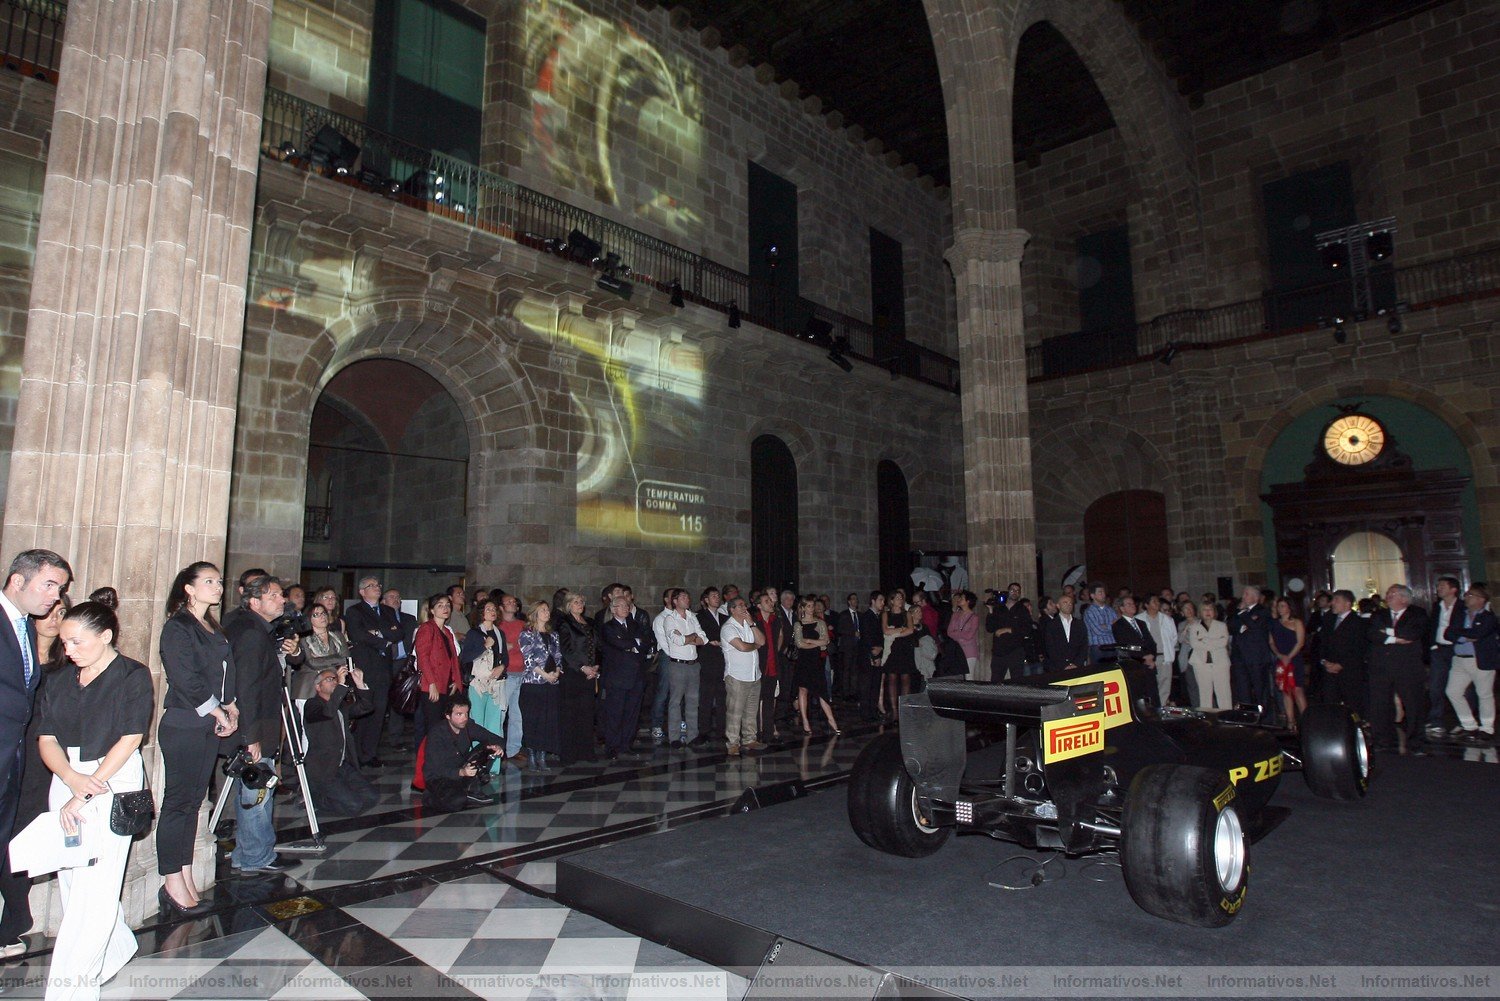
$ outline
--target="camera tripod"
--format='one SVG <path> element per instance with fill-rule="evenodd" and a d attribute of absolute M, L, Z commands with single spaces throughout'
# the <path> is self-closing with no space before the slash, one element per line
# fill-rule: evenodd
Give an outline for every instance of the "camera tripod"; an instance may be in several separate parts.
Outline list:
<path fill-rule="evenodd" d="M 281 712 L 284 745 L 298 776 L 301 797 L 312 837 L 300 841 L 276 844 L 275 849 L 286 854 L 317 855 L 325 853 L 328 846 L 321 833 L 304 766 L 305 756 L 306 730 L 285 681 L 285 665 L 283 660 L 283 682 L 281 686 Z M 216 830 L 226 804 L 238 781 L 227 774 L 209 821 L 209 831 Z M 276 780 L 266 786 L 266 795 L 271 796 Z"/>

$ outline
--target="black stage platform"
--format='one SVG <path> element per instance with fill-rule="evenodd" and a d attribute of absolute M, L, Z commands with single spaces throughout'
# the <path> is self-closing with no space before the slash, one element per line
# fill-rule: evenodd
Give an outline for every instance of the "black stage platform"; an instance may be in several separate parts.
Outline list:
<path fill-rule="evenodd" d="M 1240 917 L 1225 929 L 1198 929 L 1151 917 L 1131 901 L 1118 870 L 1054 856 L 1067 870 L 1063 878 L 1022 892 L 992 888 L 986 879 L 1019 848 L 978 834 L 953 839 L 933 857 L 915 860 L 890 857 L 860 844 L 847 825 L 843 785 L 791 802 L 568 856 L 558 863 L 558 896 L 563 902 L 727 968 L 755 971 L 779 942 L 783 964 L 838 966 L 837 956 L 863 967 L 921 976 L 915 968 L 1215 966 L 1333 967 L 1478 966 L 1495 963 L 1495 929 L 1500 926 L 1494 848 L 1500 828 L 1500 767 L 1460 760 L 1379 755 L 1371 795 L 1352 806 L 1315 799 L 1298 773 L 1284 776 L 1274 803 L 1293 808 L 1291 817 L 1252 848 L 1250 893 Z M 1000 752 L 992 748 L 971 757 L 971 768 Z M 881 997 L 913 993 L 887 982 Z M 962 991 L 972 996 L 1003 996 L 1011 992 Z M 803 946 L 832 955 L 814 959 Z"/>

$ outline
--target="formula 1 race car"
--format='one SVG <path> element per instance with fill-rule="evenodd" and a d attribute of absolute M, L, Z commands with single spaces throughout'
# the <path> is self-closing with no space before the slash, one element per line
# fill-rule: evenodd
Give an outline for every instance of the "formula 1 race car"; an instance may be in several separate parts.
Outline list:
<path fill-rule="evenodd" d="M 900 731 L 879 735 L 856 759 L 848 787 L 848 815 L 854 831 L 865 844 L 891 854 L 917 858 L 938 851 L 953 830 L 983 832 L 1028 848 L 1059 850 L 1071 855 L 1117 849 L 1128 891 L 1141 908 L 1162 918 L 1207 927 L 1227 925 L 1241 909 L 1248 885 L 1247 847 L 1291 812 L 1268 804 L 1284 772 L 1300 769 L 1314 794 L 1335 800 L 1358 801 L 1369 786 L 1370 758 L 1364 725 L 1342 705 L 1311 705 L 1301 719 L 1299 737 L 1260 725 L 1257 707 L 1218 711 L 1157 708 L 1155 674 L 1134 667 L 1106 664 L 1091 669 L 1037 676 L 1001 685 L 934 678 L 923 693 L 900 699 Z M 1005 764 L 997 779 L 967 775 L 967 724 L 1004 726 Z"/>

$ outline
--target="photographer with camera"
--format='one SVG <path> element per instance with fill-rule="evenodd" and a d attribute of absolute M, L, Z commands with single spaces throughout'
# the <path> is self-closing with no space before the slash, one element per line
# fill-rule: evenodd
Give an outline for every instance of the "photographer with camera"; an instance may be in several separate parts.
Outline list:
<path fill-rule="evenodd" d="M 373 699 L 361 671 L 346 664 L 335 667 L 325 667 L 318 671 L 314 696 L 306 701 L 303 711 L 307 745 L 304 767 L 315 808 L 320 812 L 357 816 L 371 810 L 379 800 L 379 793 L 358 767 L 350 720 L 373 711 Z"/>
<path fill-rule="evenodd" d="M 269 766 L 276 760 L 282 726 L 281 711 L 284 687 L 285 664 L 302 662 L 300 641 L 293 627 L 281 618 L 285 600 L 279 580 L 267 574 L 258 574 L 244 581 L 241 607 L 226 614 L 222 627 L 230 642 L 235 667 L 240 714 L 238 740 L 242 741 L 251 765 L 264 761 Z M 236 798 L 236 845 L 230 861 L 237 872 L 278 873 L 297 866 L 297 861 L 280 859 L 276 852 L 271 788 L 257 788 L 242 778 Z"/>
<path fill-rule="evenodd" d="M 443 724 L 432 728 L 427 734 L 423 773 L 426 788 L 423 800 L 425 808 L 435 811 L 451 811 L 469 806 L 492 805 L 497 799 L 481 792 L 480 786 L 488 778 L 489 766 L 495 757 L 503 756 L 502 737 L 469 720 L 470 704 L 465 694 L 445 698 L 443 705 Z"/>

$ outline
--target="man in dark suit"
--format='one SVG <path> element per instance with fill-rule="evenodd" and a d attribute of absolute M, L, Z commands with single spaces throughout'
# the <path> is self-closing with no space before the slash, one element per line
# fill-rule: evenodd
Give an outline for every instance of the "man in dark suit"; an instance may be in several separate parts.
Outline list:
<path fill-rule="evenodd" d="M 833 694 L 840 699 L 854 699 L 858 697 L 858 684 L 861 674 L 859 665 L 862 659 L 868 661 L 868 644 L 864 642 L 858 593 L 850 592 L 846 597 L 846 609 L 833 616 L 832 628 L 838 668 L 836 674 Z"/>
<path fill-rule="evenodd" d="M 415 616 L 402 610 L 401 605 L 402 597 L 399 591 L 393 588 L 383 591 L 380 605 L 394 613 L 400 629 L 400 640 L 392 658 L 393 676 L 399 676 L 410 661 L 414 652 L 414 638 L 418 623 Z"/>
<path fill-rule="evenodd" d="M 1333 703 L 1342 703 L 1365 719 L 1369 714 L 1369 686 L 1365 667 L 1368 623 L 1353 611 L 1354 597 L 1352 591 L 1341 589 L 1332 594 L 1329 614 L 1324 619 L 1318 646 L 1322 676 L 1319 688 L 1319 701 Z"/>
<path fill-rule="evenodd" d="M 1386 591 L 1386 607 L 1375 612 L 1370 621 L 1368 636 L 1368 661 L 1370 685 L 1370 711 L 1375 749 L 1395 750 L 1398 745 L 1394 717 L 1394 695 L 1401 698 L 1404 710 L 1402 728 L 1406 735 L 1408 751 L 1420 750 L 1424 741 L 1423 728 L 1426 718 L 1425 695 L 1426 681 L 1422 650 L 1428 634 L 1428 615 L 1423 607 L 1411 604 L 1412 590 L 1404 584 L 1395 584 Z"/>
<path fill-rule="evenodd" d="M 707 641 L 697 649 L 700 668 L 698 721 L 700 730 L 689 742 L 691 746 L 698 746 L 724 734 L 726 704 L 725 663 L 720 636 L 724 622 L 730 617 L 723 605 L 721 592 L 716 587 L 709 587 L 701 594 L 701 606 L 695 615 Z"/>
<path fill-rule="evenodd" d="M 7 849 L 14 825 L 25 758 L 23 744 L 24 732 L 31 715 L 41 669 L 36 652 L 34 618 L 48 615 L 73 577 L 66 559 L 49 550 L 34 549 L 17 554 L 10 565 L 0 598 L 8 624 L 0 624 L 0 837 Z M 25 948 L 17 941 L 0 943 L 4 956 L 19 955 Z M 10 889 L 25 893 L 30 881 L 18 876 L 20 882 Z M 8 851 L 0 851 L 0 870 L 8 864 Z"/>
<path fill-rule="evenodd" d="M 1050 619 L 1044 628 L 1044 662 L 1048 672 L 1083 668 L 1090 664 L 1087 629 L 1082 620 L 1074 615 L 1074 597 L 1065 593 L 1058 601 L 1058 615 Z"/>
<path fill-rule="evenodd" d="M 885 595 L 877 589 L 869 593 L 868 607 L 860 613 L 861 654 L 858 667 L 857 682 L 861 718 L 865 721 L 875 721 L 879 719 L 879 692 L 882 674 L 876 663 L 883 649 L 883 632 L 882 615 L 885 604 Z"/>
<path fill-rule="evenodd" d="M 1025 642 L 1032 625 L 1029 614 L 1019 604 L 1020 588 L 1018 584 L 1005 595 L 996 597 L 990 605 L 984 626 L 993 638 L 991 657 L 991 681 L 998 683 L 1010 678 L 1019 679 L 1022 675 L 1025 662 Z"/>
<path fill-rule="evenodd" d="M 1136 618 L 1138 607 L 1133 596 L 1125 596 L 1120 603 L 1120 616 L 1112 623 L 1111 627 L 1117 650 L 1117 659 L 1122 662 L 1135 661 L 1154 671 L 1157 649 L 1146 623 Z M 1140 648 L 1140 654 L 1130 653 L 1121 648 Z"/>
<path fill-rule="evenodd" d="M 403 639 L 401 625 L 394 611 L 379 603 L 382 592 L 380 578 L 368 576 L 361 579 L 359 586 L 360 601 L 347 608 L 345 619 L 353 660 L 363 673 L 372 695 L 372 711 L 355 725 L 360 765 L 365 768 L 381 768 L 384 764 L 378 756 L 379 742 L 388 708 L 390 686 L 393 676 L 393 661 Z"/>
<path fill-rule="evenodd" d="M 605 621 L 600 631 L 601 675 L 603 686 L 604 735 L 607 756 L 610 761 L 631 751 L 631 744 L 637 728 L 649 659 L 654 648 L 650 628 L 642 626 L 639 619 L 632 615 L 632 606 L 629 598 L 622 594 L 615 597 L 611 606 L 611 617 Z"/>
<path fill-rule="evenodd" d="M 1262 591 L 1254 585 L 1247 585 L 1243 591 L 1240 609 L 1228 623 L 1231 640 L 1232 689 L 1236 702 L 1250 701 L 1262 706 L 1262 720 L 1268 722 L 1275 718 L 1277 705 L 1281 702 L 1272 688 L 1272 670 L 1275 659 L 1270 647 L 1270 632 L 1273 616 L 1262 602 Z"/>

